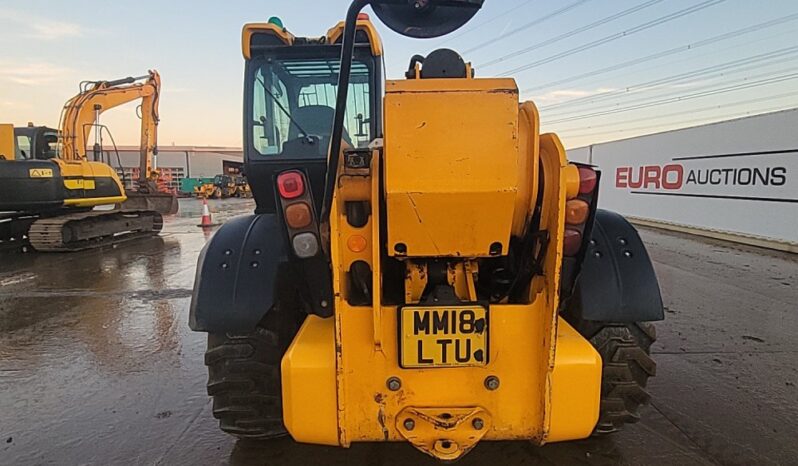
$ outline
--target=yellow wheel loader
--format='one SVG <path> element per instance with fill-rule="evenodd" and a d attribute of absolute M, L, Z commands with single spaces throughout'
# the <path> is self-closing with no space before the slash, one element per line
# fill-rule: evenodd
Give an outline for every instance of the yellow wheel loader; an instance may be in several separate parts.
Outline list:
<path fill-rule="evenodd" d="M 234 197 L 251 197 L 249 186 L 246 181 L 242 176 L 223 175 L 216 175 L 211 182 L 202 184 L 195 187 L 194 192 L 197 197 L 209 199 L 209 198 L 218 199 Z"/>
<path fill-rule="evenodd" d="M 520 102 L 513 78 L 483 78 L 454 51 L 443 49 L 412 58 L 405 79 L 382 80 L 382 45 L 371 20 L 359 11 L 367 4 L 391 30 L 416 38 L 438 37 L 462 26 L 481 8 L 483 0 L 354 0 L 344 20 L 319 38 L 294 37 L 277 18 L 244 26 L 245 90 L 245 170 L 257 204 L 256 213 L 225 223 L 201 252 L 190 312 L 190 328 L 208 333 L 208 391 L 222 430 L 240 437 L 263 439 L 288 434 L 300 442 L 348 447 L 354 442 L 403 441 L 440 460 L 457 460 L 483 440 L 527 440 L 539 445 L 610 433 L 638 418 L 638 408 L 647 401 L 646 382 L 656 371 L 648 350 L 656 337 L 651 322 L 664 318 L 660 292 L 650 260 L 636 230 L 620 215 L 596 208 L 600 173 L 590 166 L 570 163 L 556 134 L 540 134 L 538 111 L 532 102 Z"/>

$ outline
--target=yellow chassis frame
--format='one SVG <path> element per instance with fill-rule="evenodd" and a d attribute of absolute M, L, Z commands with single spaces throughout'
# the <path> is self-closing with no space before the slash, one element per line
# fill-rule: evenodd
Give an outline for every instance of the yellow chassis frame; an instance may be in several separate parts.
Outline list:
<path fill-rule="evenodd" d="M 381 170 L 379 153 L 375 150 L 370 171 L 342 169 L 331 217 L 331 253 L 334 266 L 335 317 L 327 320 L 310 315 L 282 360 L 284 423 L 295 441 L 345 446 L 362 441 L 407 441 L 431 456 L 446 460 L 457 459 L 482 440 L 527 439 L 539 444 L 589 437 L 599 417 L 601 360 L 593 346 L 557 315 L 565 202 L 576 195 L 578 180 L 575 167 L 568 164 L 562 145 L 554 134 L 538 135 L 538 112 L 531 103 L 523 103 L 519 110 L 519 122 L 523 130 L 521 139 L 533 162 L 540 158 L 544 178 L 542 226 L 550 235 L 543 274 L 534 278 L 530 286 L 528 304 L 494 304 L 490 306 L 490 363 L 483 367 L 404 369 L 399 367 L 396 306 L 383 305 L 379 291 L 374 293 L 372 306 L 352 306 L 347 303 L 344 278 L 351 262 L 362 259 L 371 265 L 374 277 L 373 290 L 381 290 L 380 250 L 371 246 L 383 244 L 375 219 L 380 219 L 378 174 Z M 353 229 L 341 213 L 344 200 L 368 200 L 373 209 L 367 226 Z M 370 245 L 362 252 L 352 252 L 346 246 L 349 236 L 364 235 Z M 490 377 L 498 381 L 498 387 L 488 388 Z"/>

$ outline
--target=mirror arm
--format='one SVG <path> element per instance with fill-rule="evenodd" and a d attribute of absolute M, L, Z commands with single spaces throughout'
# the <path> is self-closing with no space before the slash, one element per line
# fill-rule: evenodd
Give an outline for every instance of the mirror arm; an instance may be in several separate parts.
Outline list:
<path fill-rule="evenodd" d="M 354 52 L 354 44 L 357 16 L 364 7 L 370 4 L 372 0 L 354 0 L 347 11 L 342 42 L 341 56 L 335 112 L 330 149 L 327 160 L 327 167 L 320 222 L 324 224 L 329 221 L 332 199 L 337 181 L 337 175 L 341 146 L 345 113 L 352 61 Z"/>

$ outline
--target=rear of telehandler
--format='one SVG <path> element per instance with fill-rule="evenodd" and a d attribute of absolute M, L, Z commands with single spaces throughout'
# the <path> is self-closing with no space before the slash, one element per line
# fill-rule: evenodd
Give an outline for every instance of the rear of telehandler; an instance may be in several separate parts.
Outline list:
<path fill-rule="evenodd" d="M 607 433 L 638 418 L 638 407 L 647 401 L 646 382 L 656 369 L 648 350 L 656 335 L 649 322 L 663 318 L 659 289 L 649 258 L 636 231 L 620 215 L 596 209 L 599 173 L 590 167 L 569 163 L 556 134 L 539 134 L 538 112 L 531 102 L 519 103 L 516 83 L 510 78 L 475 78 L 471 66 L 449 49 L 413 57 L 405 80 L 382 80 L 382 45 L 371 21 L 359 12 L 367 3 L 391 29 L 412 37 L 436 37 L 460 27 L 480 9 L 483 0 L 354 0 L 345 20 L 319 38 L 294 38 L 277 19 L 244 26 L 242 46 L 246 64 L 244 119 L 246 170 L 257 204 L 256 214 L 226 223 L 206 246 L 200 257 L 190 316 L 191 329 L 208 332 L 209 389 L 222 430 L 243 437 L 267 438 L 289 433 L 299 442 L 346 446 L 359 441 L 405 441 L 443 461 L 459 458 L 482 440 L 527 439 L 541 444 Z"/>

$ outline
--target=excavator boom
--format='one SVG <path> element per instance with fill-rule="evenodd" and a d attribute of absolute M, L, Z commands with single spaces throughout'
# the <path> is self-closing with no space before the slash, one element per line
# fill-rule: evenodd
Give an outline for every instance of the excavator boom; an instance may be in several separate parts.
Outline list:
<path fill-rule="evenodd" d="M 157 127 L 159 120 L 158 109 L 161 83 L 160 76 L 157 71 L 151 70 L 148 75 L 135 78 L 131 77 L 110 81 L 101 81 L 86 83 L 88 87 L 65 103 L 62 113 L 60 127 L 63 143 L 61 158 L 65 160 L 87 160 L 88 137 L 90 130 L 101 131 L 99 120 L 101 114 L 105 111 L 136 100 L 141 99 L 141 138 L 140 143 L 139 184 L 144 185 L 152 177 L 155 169 L 155 157 L 157 153 Z"/>

